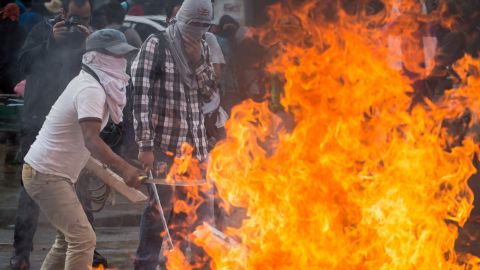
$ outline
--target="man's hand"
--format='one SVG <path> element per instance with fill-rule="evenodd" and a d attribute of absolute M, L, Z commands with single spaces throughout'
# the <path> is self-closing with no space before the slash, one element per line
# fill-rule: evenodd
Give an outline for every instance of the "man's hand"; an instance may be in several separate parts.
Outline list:
<path fill-rule="evenodd" d="M 62 41 L 65 39 L 68 34 L 68 29 L 65 25 L 65 21 L 62 20 L 54 25 L 53 28 L 53 36 L 55 41 L 57 42 Z"/>
<path fill-rule="evenodd" d="M 77 25 L 76 26 L 81 33 L 85 35 L 85 37 L 89 36 L 91 34 L 90 29 L 86 26 L 79 24 Z"/>
<path fill-rule="evenodd" d="M 122 176 L 125 181 L 126 184 L 130 187 L 137 189 L 140 187 L 141 183 L 140 178 L 143 174 L 143 172 L 134 167 L 130 165 L 128 165 L 122 172 Z"/>
<path fill-rule="evenodd" d="M 154 159 L 154 155 L 152 151 L 146 151 L 144 152 L 139 152 L 138 156 L 138 160 L 143 163 L 144 167 L 149 169 L 153 169 Z"/>
<path fill-rule="evenodd" d="M 188 58 L 191 65 L 197 65 L 200 61 L 202 57 L 201 45 L 201 41 L 200 40 L 196 40 L 192 38 L 187 35 L 183 36 L 183 37 L 185 44 L 185 51 L 187 58 Z"/>

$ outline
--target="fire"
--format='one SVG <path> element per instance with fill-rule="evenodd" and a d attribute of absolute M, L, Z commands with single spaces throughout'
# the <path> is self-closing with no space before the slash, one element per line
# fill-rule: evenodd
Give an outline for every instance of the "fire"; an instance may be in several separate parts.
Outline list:
<path fill-rule="evenodd" d="M 184 255 L 180 250 L 178 247 L 173 250 L 166 253 L 166 254 L 168 258 L 167 263 L 167 269 L 172 270 L 191 270 L 192 268 L 187 262 L 187 261 Z"/>
<path fill-rule="evenodd" d="M 102 264 L 101 264 L 97 267 L 93 267 L 90 269 L 95 270 L 105 270 L 108 268 L 104 268 L 106 267 Z"/>
<path fill-rule="evenodd" d="M 465 254 L 457 254 L 454 249 L 458 226 L 464 225 L 472 210 L 473 195 L 466 182 L 475 171 L 471 161 L 478 148 L 470 136 L 462 138 L 460 143 L 452 144 L 449 133 L 442 124 L 444 119 L 456 119 L 469 107 L 478 120 L 478 96 L 473 87 L 480 86 L 479 72 L 462 72 L 480 67 L 479 63 L 469 59 L 458 64 L 466 83 L 458 90 L 447 93 L 442 101 L 435 103 L 429 101 L 412 107 L 412 81 L 388 65 L 387 37 L 396 27 L 385 30 L 383 23 L 372 17 L 347 14 L 334 2 L 318 0 L 272 7 L 269 33 L 262 33 L 262 40 L 269 45 L 275 45 L 277 50 L 268 70 L 285 78 L 285 94 L 281 103 L 294 118 L 295 128 L 286 132 L 281 118 L 270 111 L 268 105 L 247 101 L 235 108 L 227 125 L 228 136 L 212 153 L 208 176 L 215 180 L 220 194 L 228 203 L 248 209 L 248 217 L 238 229 L 229 228 L 228 234 L 240 240 L 238 245 L 228 245 L 217 239 L 203 227 L 198 228 L 196 241 L 212 256 L 212 269 L 450 269 L 479 268 L 478 258 Z M 406 38 L 414 32 L 419 19 L 401 19 L 405 31 L 393 33 Z M 387 22 L 393 1 L 385 2 Z M 415 70 L 417 57 L 405 65 Z M 404 59 L 408 60 L 412 50 L 404 50 Z"/>
<path fill-rule="evenodd" d="M 205 164 L 199 161 L 193 157 L 193 147 L 186 143 L 181 146 L 181 156 L 173 158 L 175 159 L 168 173 L 166 178 L 166 182 L 170 184 L 175 184 L 179 182 L 183 182 L 187 183 L 190 182 L 201 181 L 204 177 L 204 172 L 206 168 Z"/>

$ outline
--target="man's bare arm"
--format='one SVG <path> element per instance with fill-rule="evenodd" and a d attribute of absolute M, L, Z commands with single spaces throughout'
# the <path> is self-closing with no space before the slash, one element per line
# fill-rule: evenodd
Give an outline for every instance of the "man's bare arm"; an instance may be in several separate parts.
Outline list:
<path fill-rule="evenodd" d="M 89 150 L 93 157 L 112 168 L 116 172 L 120 173 L 128 185 L 132 187 L 138 188 L 140 181 L 138 181 L 138 177 L 143 173 L 133 166 L 132 166 L 112 151 L 110 147 L 101 139 L 99 135 L 101 130 L 101 119 L 89 119 L 87 120 L 81 120 L 80 124 L 82 131 L 86 148 Z"/>

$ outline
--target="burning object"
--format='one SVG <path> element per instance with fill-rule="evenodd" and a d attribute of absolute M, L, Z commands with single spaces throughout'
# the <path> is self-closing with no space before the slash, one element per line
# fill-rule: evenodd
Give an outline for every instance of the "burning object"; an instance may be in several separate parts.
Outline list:
<path fill-rule="evenodd" d="M 226 235 L 236 235 L 241 245 L 225 247 L 205 240 L 204 247 L 212 259 L 211 269 L 459 269 L 478 268 L 478 257 L 455 253 L 454 246 L 459 227 L 464 225 L 472 209 L 473 195 L 466 181 L 476 171 L 471 161 L 478 148 L 472 137 L 466 135 L 460 143 L 450 148 L 449 135 L 442 125 L 443 120 L 461 116 L 470 107 L 473 122 L 478 121 L 478 89 L 479 76 L 461 72 L 472 66 L 479 68 L 480 64 L 473 60 L 461 61 L 456 68 L 463 74 L 463 87 L 446 93 L 437 103 L 426 100 L 412 107 L 412 80 L 388 64 L 388 31 L 393 31 L 407 42 L 418 28 L 414 18 L 404 17 L 402 27 L 393 27 L 387 31 L 377 22 L 373 27 L 368 18 L 350 16 L 338 8 L 334 17 L 310 16 L 316 12 L 322 12 L 325 1 L 292 2 L 272 7 L 268 33 L 260 33 L 264 42 L 278 47 L 277 56 L 268 67 L 269 72 L 284 75 L 286 83 L 282 105 L 294 117 L 296 125 L 293 131 L 287 132 L 281 128 L 281 119 L 269 111 L 268 105 L 247 101 L 235 108 L 227 125 L 227 139 L 213 150 L 208 176 L 216 180 L 220 196 L 232 205 L 247 208 L 248 216 L 240 228 L 227 230 Z M 285 13 L 296 18 L 297 31 L 292 34 L 283 31 L 282 24 Z M 383 1 L 388 12 L 397 1 Z M 405 55 L 404 59 L 411 59 L 413 67 L 417 57 Z M 402 5 L 414 5 L 416 1 L 402 1 Z"/>

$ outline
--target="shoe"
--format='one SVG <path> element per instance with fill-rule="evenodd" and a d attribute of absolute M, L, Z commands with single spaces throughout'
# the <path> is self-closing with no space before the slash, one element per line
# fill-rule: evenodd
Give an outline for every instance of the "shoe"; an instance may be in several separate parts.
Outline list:
<path fill-rule="evenodd" d="M 29 270 L 30 268 L 29 258 L 26 256 L 18 255 L 14 255 L 14 256 L 10 258 L 10 268 L 13 270 Z"/>
<path fill-rule="evenodd" d="M 98 267 L 102 264 L 105 269 L 108 268 L 108 263 L 106 258 L 101 255 L 95 250 L 94 253 L 92 267 Z"/>

